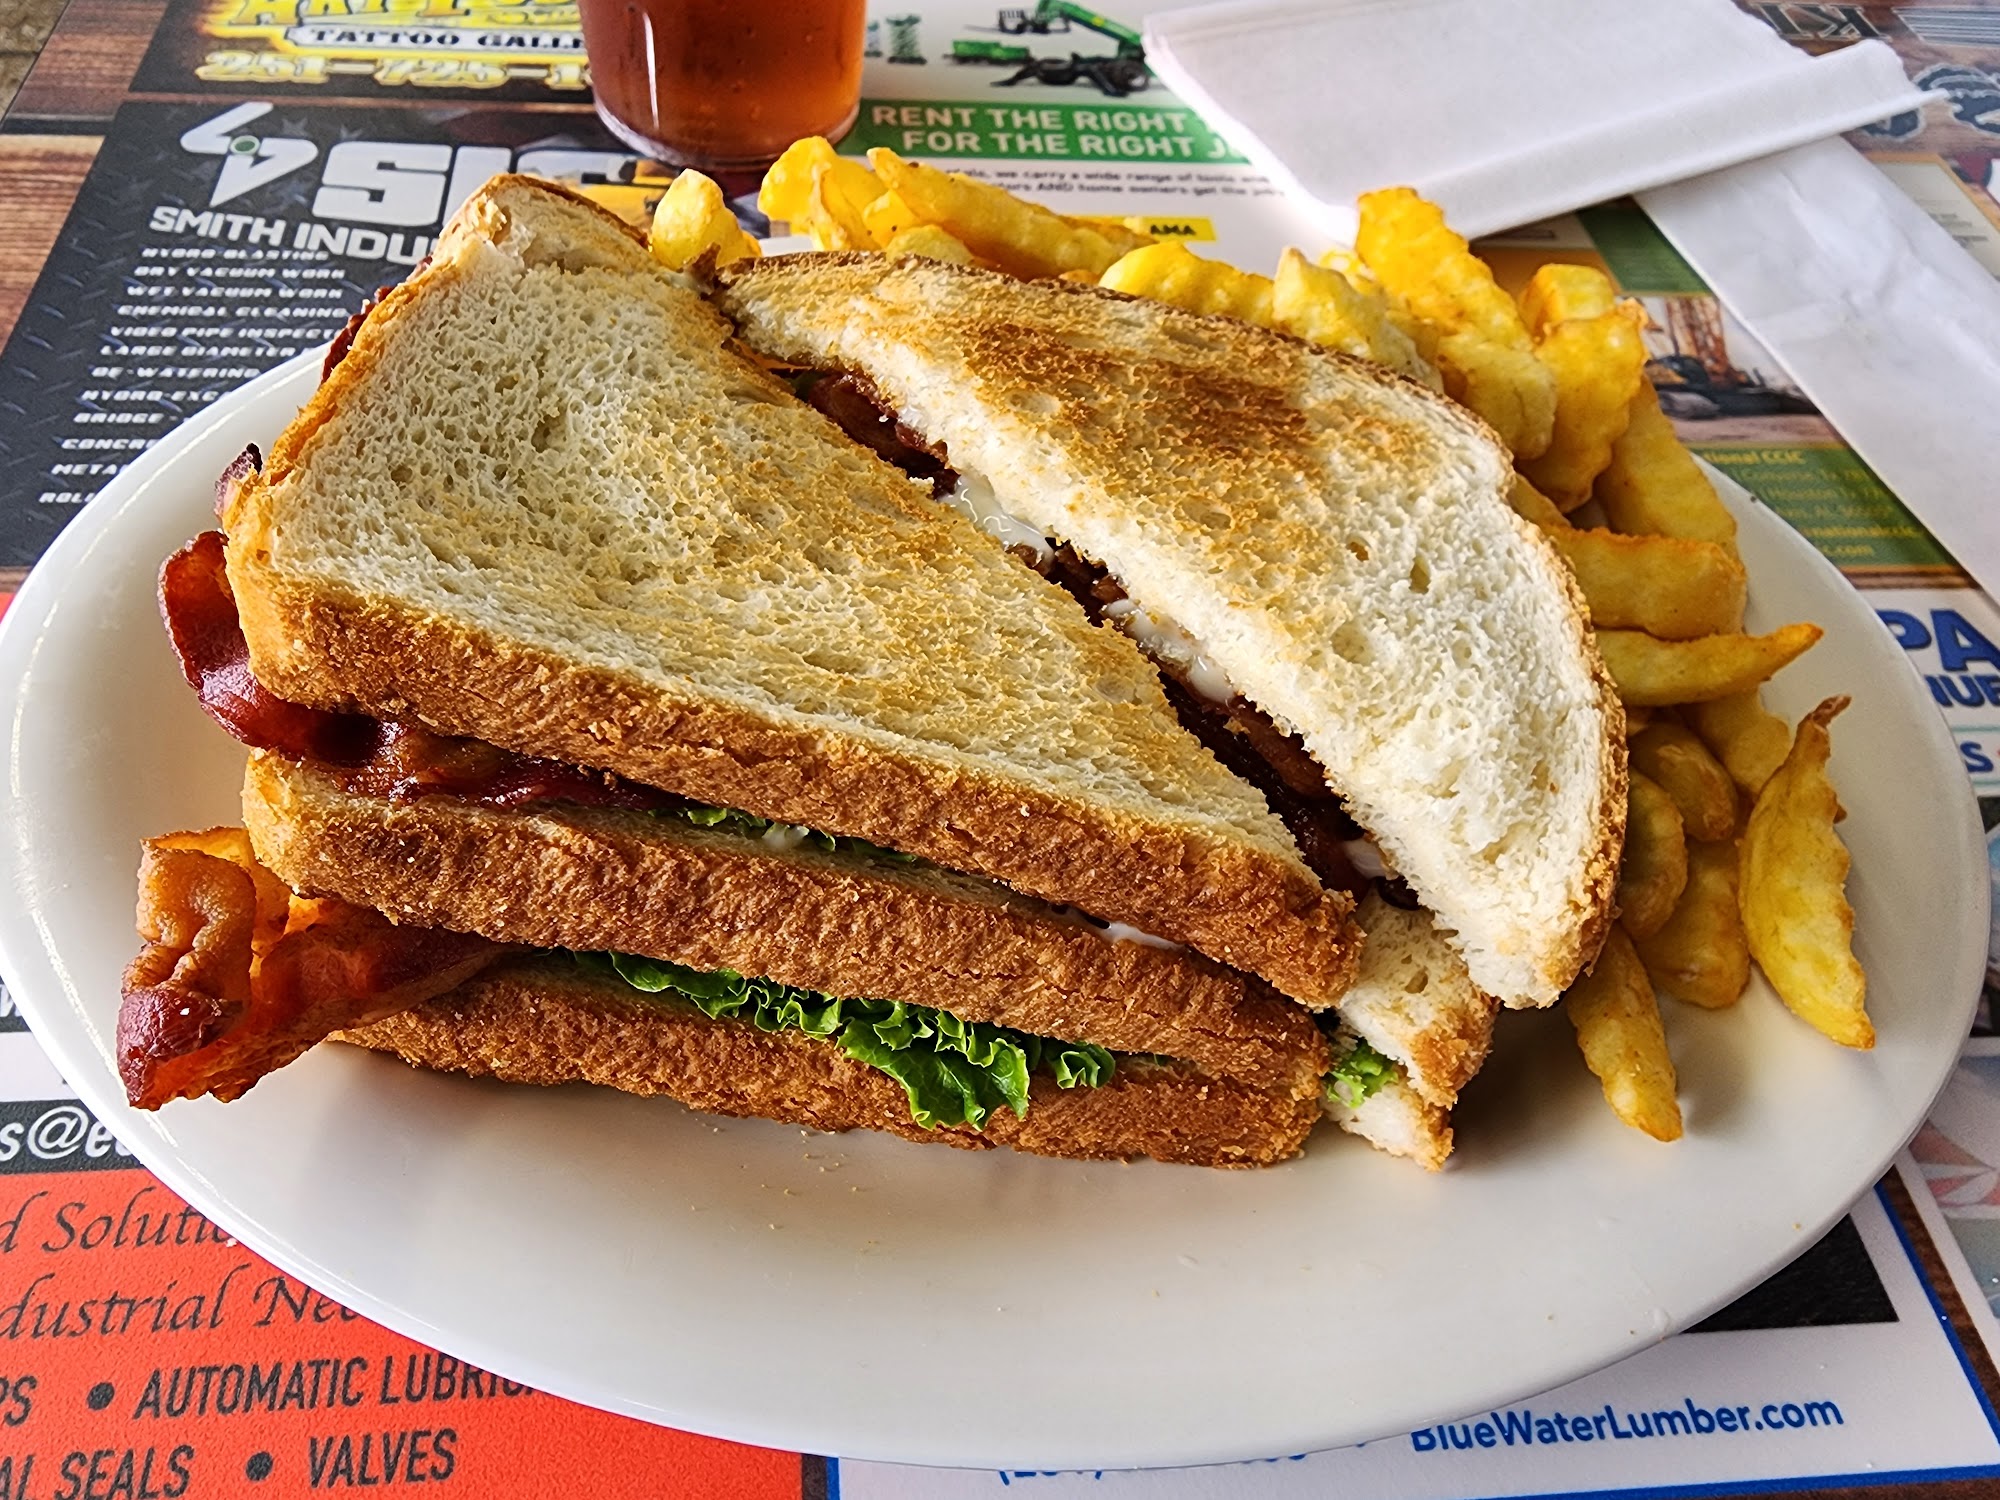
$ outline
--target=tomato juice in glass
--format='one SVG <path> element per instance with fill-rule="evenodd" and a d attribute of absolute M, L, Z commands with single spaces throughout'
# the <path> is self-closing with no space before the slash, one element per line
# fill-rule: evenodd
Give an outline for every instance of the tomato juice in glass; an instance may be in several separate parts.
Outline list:
<path fill-rule="evenodd" d="M 619 138 L 657 160 L 717 170 L 768 166 L 794 139 L 815 134 L 836 138 L 850 126 L 857 111 L 861 77 L 865 0 L 579 0 L 598 113 Z"/>

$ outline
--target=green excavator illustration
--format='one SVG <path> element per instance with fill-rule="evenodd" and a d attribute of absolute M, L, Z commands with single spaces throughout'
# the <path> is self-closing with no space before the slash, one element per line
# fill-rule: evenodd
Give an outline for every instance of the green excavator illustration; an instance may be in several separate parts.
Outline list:
<path fill-rule="evenodd" d="M 1115 43 L 1116 54 L 1107 56 L 1036 57 L 1027 45 L 982 39 L 954 40 L 951 56 L 953 62 L 1017 67 L 1015 74 L 995 81 L 998 87 L 1027 82 L 1064 86 L 1087 80 L 1109 97 L 1123 97 L 1146 88 L 1151 80 L 1139 32 L 1070 0 L 1039 0 L 1034 10 L 1003 9 L 998 12 L 996 30 L 1006 36 L 1063 34 L 1077 27 L 1098 33 Z"/>

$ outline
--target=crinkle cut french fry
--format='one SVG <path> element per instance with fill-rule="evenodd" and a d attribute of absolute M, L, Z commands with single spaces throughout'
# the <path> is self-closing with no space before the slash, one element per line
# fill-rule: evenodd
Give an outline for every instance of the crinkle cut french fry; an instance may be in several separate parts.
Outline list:
<path fill-rule="evenodd" d="M 1510 506 L 1521 516 L 1546 532 L 1568 531 L 1573 529 L 1566 516 L 1525 477 L 1517 473 L 1514 477 L 1509 496 Z"/>
<path fill-rule="evenodd" d="M 1319 267 L 1340 272 L 1354 290 L 1382 307 L 1391 324 L 1411 340 L 1421 359 L 1432 366 L 1437 340 L 1441 332 L 1440 326 L 1423 320 L 1387 290 L 1353 251 L 1335 247 L 1324 252 L 1317 262 Z"/>
<path fill-rule="evenodd" d="M 1718 698 L 1756 687 L 1816 643 L 1823 633 L 1817 625 L 1797 622 L 1762 636 L 1714 635 L 1687 641 L 1661 641 L 1640 631 L 1608 629 L 1595 632 L 1599 651 L 1623 701 L 1652 708 L 1688 704 Z"/>
<path fill-rule="evenodd" d="M 1656 932 L 1632 941 L 1656 987 L 1682 1001 L 1713 1009 L 1732 1006 L 1749 983 L 1750 953 L 1738 902 L 1738 854 L 1734 841 L 1688 844 L 1689 879 L 1670 919 Z"/>
<path fill-rule="evenodd" d="M 908 204 L 892 191 L 883 191 L 862 210 L 863 224 L 876 245 L 886 250 L 890 243 L 899 237 L 921 226 L 922 222 Z"/>
<path fill-rule="evenodd" d="M 1631 768 L 1660 786 L 1674 800 L 1689 837 L 1705 841 L 1724 840 L 1735 833 L 1738 817 L 1737 786 L 1725 768 L 1695 734 L 1679 723 L 1664 719 L 1633 735 L 1628 743 Z"/>
<path fill-rule="evenodd" d="M 1596 317 L 1611 311 L 1617 302 L 1616 288 L 1609 276 L 1596 267 L 1550 261 L 1537 268 L 1518 298 L 1523 321 L 1537 340 L 1561 322 Z"/>
<path fill-rule="evenodd" d="M 654 258 L 674 271 L 690 267 L 706 251 L 713 251 L 715 265 L 762 255 L 757 240 L 740 227 L 717 184 L 699 171 L 682 171 L 659 200 L 649 231 L 647 244 Z"/>
<path fill-rule="evenodd" d="M 1533 355 L 1533 342 L 1518 306 L 1497 284 L 1490 269 L 1472 253 L 1466 241 L 1446 225 L 1441 210 L 1406 187 L 1362 195 L 1355 251 L 1375 281 L 1420 322 L 1434 326 L 1435 342 L 1422 350 L 1438 367 L 1450 395 L 1485 419 L 1519 460 L 1540 455 L 1549 445 L 1555 417 L 1555 379 Z"/>
<path fill-rule="evenodd" d="M 1002 189 L 961 174 L 910 162 L 879 146 L 869 151 L 869 161 L 884 183 L 923 221 L 941 226 L 982 259 L 1011 274 L 1024 277 L 1055 277 L 1077 269 L 1099 277 L 1122 253 L 1110 238 L 1093 228 L 1071 223 L 1052 211 L 1017 198 Z"/>
<path fill-rule="evenodd" d="M 1676 1096 L 1677 1081 L 1652 984 L 1627 934 L 1614 926 L 1592 971 L 1577 980 L 1565 995 L 1564 1009 L 1576 1032 L 1585 1062 L 1599 1079 L 1606 1099 L 1621 1121 L 1662 1142 L 1680 1138 L 1684 1126 Z"/>
<path fill-rule="evenodd" d="M 1120 255 L 1148 244 L 1156 243 L 1155 237 L 1143 228 L 1144 220 L 1136 216 L 1121 217 L 1060 215 L 1064 222 L 1078 228 L 1091 230 L 1105 238 Z"/>
<path fill-rule="evenodd" d="M 1295 249 L 1286 248 L 1273 283 L 1272 312 L 1276 326 L 1293 335 L 1356 357 L 1382 364 L 1440 391 L 1443 387 L 1440 375 L 1418 352 L 1414 341 L 1391 320 L 1386 300 L 1379 293 L 1360 290 L 1339 270 L 1313 264 Z"/>
<path fill-rule="evenodd" d="M 1763 707 L 1760 692 L 1755 688 L 1687 706 L 1683 712 L 1689 725 L 1721 762 L 1740 788 L 1755 797 L 1786 757 L 1793 737 L 1784 720 Z"/>
<path fill-rule="evenodd" d="M 1448 395 L 1485 420 L 1519 463 L 1545 452 L 1554 432 L 1556 392 L 1553 374 L 1530 350 L 1493 342 L 1474 330 L 1448 332 L 1437 338 L 1432 354 Z"/>
<path fill-rule="evenodd" d="M 1787 1007 L 1837 1043 L 1860 1050 L 1873 1047 L 1876 1033 L 1865 1011 L 1866 977 L 1852 950 L 1854 914 L 1843 889 L 1852 861 L 1833 828 L 1842 811 L 1827 772 L 1830 721 L 1849 705 L 1846 697 L 1824 700 L 1801 722 L 1789 755 L 1756 799 L 1741 847 L 1741 909 L 1752 954 Z"/>
<path fill-rule="evenodd" d="M 904 231 L 885 244 L 883 252 L 891 256 L 908 255 L 966 265 L 975 264 L 975 258 L 964 245 L 939 226 L 924 224 Z"/>
<path fill-rule="evenodd" d="M 880 247 L 865 217 L 866 210 L 883 196 L 880 183 L 868 168 L 852 158 L 837 157 L 813 167 L 812 182 L 802 215 L 791 222 L 793 228 L 810 236 L 818 249 L 828 251 L 871 251 Z"/>
<path fill-rule="evenodd" d="M 831 143 L 822 137 L 806 137 L 792 142 L 766 172 L 759 190 L 758 207 L 768 218 L 789 223 L 804 218 L 813 189 L 815 170 L 838 159 L 838 155 Z"/>
<path fill-rule="evenodd" d="M 1536 358 L 1552 373 L 1555 395 L 1553 430 L 1544 452 L 1523 462 L 1523 469 L 1542 492 L 1567 512 L 1590 500 L 1593 482 L 1611 463 L 1613 447 L 1628 425 L 1632 402 L 1643 382 L 1647 353 L 1640 335 L 1646 316 L 1636 303 L 1626 302 L 1596 317 L 1571 319 L 1552 326 L 1535 346 Z"/>
<path fill-rule="evenodd" d="M 1633 628 L 1664 640 L 1683 640 L 1735 632 L 1741 620 L 1748 581 L 1741 563 L 1714 543 L 1662 536 L 1630 536 L 1603 529 L 1548 528 L 1551 540 L 1568 562 L 1589 605 L 1592 622 L 1601 628 Z"/>
<path fill-rule="evenodd" d="M 1449 329 L 1476 332 L 1487 341 L 1526 352 L 1532 349 L 1532 340 L 1517 305 L 1496 282 L 1490 269 L 1472 253 L 1467 241 L 1449 228 L 1440 209 L 1408 188 L 1392 188 L 1361 195 L 1355 250 L 1374 278 L 1419 317 Z"/>
<path fill-rule="evenodd" d="M 1612 447 L 1610 463 L 1594 484 L 1594 492 L 1612 528 L 1625 533 L 1668 535 L 1710 541 L 1736 555 L 1736 523 L 1691 454 L 1679 440 L 1650 383 L 1643 382 L 1633 400 L 1625 430 Z"/>
<path fill-rule="evenodd" d="M 1686 886 L 1688 875 L 1687 843 L 1681 815 L 1669 793 L 1642 774 L 1633 773 L 1629 782 L 1627 830 L 1616 894 L 1621 921 L 1632 934 L 1642 936 L 1655 932 L 1669 920 Z"/>
<path fill-rule="evenodd" d="M 1104 271 L 1098 284 L 1108 289 L 1165 302 L 1192 312 L 1233 317 L 1264 327 L 1272 326 L 1273 282 L 1262 276 L 1240 270 L 1225 263 L 1196 256 L 1182 244 L 1173 241 L 1143 246 L 1122 256 Z"/>

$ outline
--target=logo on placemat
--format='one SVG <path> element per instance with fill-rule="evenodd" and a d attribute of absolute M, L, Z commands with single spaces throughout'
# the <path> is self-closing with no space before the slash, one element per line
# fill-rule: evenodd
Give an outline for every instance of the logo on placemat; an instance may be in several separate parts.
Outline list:
<path fill-rule="evenodd" d="M 222 156 L 223 164 L 209 202 L 213 208 L 311 163 L 318 156 L 318 146 L 308 139 L 282 136 L 262 137 L 247 132 L 242 128 L 272 111 L 275 106 L 265 102 L 247 102 L 183 133 L 179 144 L 193 154 Z"/>

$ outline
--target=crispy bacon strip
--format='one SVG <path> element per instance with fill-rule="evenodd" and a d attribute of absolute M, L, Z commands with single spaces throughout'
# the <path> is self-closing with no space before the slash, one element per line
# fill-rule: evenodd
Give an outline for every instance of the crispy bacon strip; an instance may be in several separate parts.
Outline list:
<path fill-rule="evenodd" d="M 375 750 L 366 762 L 343 773 L 342 782 L 350 792 L 401 801 L 429 795 L 448 796 L 494 808 L 509 809 L 550 802 L 646 811 L 686 805 L 685 800 L 607 773 L 546 759 L 519 755 L 475 739 L 443 736 L 406 722 L 384 721 Z"/>
<path fill-rule="evenodd" d="M 393 1015 L 454 988 L 520 948 L 458 933 L 395 926 L 379 913 L 337 901 L 299 899 L 256 861 L 243 830 L 222 828 L 146 841 L 140 872 L 138 927 L 147 945 L 126 971 L 116 1037 L 119 1072 L 131 1104 L 146 1109 L 208 1093 L 227 1102 L 337 1030 Z"/>
<path fill-rule="evenodd" d="M 260 683 L 251 671 L 248 649 L 224 568 L 225 542 L 221 532 L 204 532 L 173 556 L 162 569 L 159 593 L 162 614 L 185 677 L 211 716 L 242 743 L 340 772 L 348 791 L 400 800 L 442 794 L 501 809 L 546 802 L 652 810 L 680 804 L 677 798 L 612 775 L 546 759 L 518 755 L 476 740 L 438 735 L 417 725 L 310 708 L 279 698 Z M 253 448 L 231 465 L 218 488 L 220 504 L 249 471 L 243 465 L 256 457 Z"/>
<path fill-rule="evenodd" d="M 1183 686 L 1171 673 L 1162 671 L 1161 682 L 1182 726 L 1195 734 L 1225 768 L 1257 788 L 1294 837 L 1304 861 L 1326 885 L 1365 895 L 1369 883 L 1356 869 L 1343 848 L 1345 841 L 1360 837 L 1360 831 L 1336 796 L 1325 786 L 1324 775 L 1296 740 L 1284 734 L 1268 717 L 1241 699 L 1228 706 L 1211 703 Z"/>
<path fill-rule="evenodd" d="M 381 734 L 378 721 L 359 715 L 326 712 L 291 703 L 267 691 L 251 672 L 248 651 L 224 567 L 224 536 L 217 530 L 202 533 L 164 563 L 159 580 L 160 609 L 185 677 L 210 715 L 239 740 L 294 758 L 339 766 L 359 765 L 369 759 Z"/>
<path fill-rule="evenodd" d="M 873 382 L 855 372 L 829 373 L 813 380 L 805 392 L 806 402 L 835 422 L 850 437 L 914 478 L 936 480 L 940 489 L 949 488 L 958 478 L 949 468 L 947 450 L 940 444 L 929 444 L 901 420 Z"/>
<path fill-rule="evenodd" d="M 321 380 L 323 384 L 350 351 L 353 341 L 367 317 L 376 305 L 377 297 L 364 300 L 361 309 L 350 316 L 332 342 L 322 363 Z"/>

